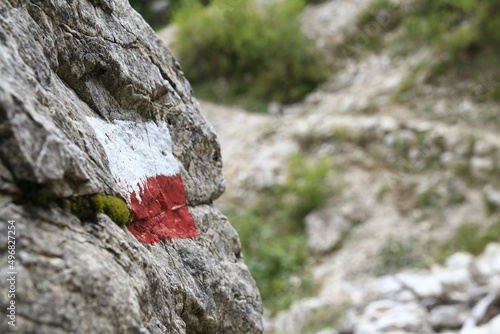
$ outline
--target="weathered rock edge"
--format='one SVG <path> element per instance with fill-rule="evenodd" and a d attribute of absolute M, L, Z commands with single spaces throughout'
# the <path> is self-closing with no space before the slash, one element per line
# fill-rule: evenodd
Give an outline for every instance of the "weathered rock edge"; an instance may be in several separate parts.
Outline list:
<path fill-rule="evenodd" d="M 16 220 L 16 331 L 25 333 L 262 333 L 262 303 L 255 283 L 243 261 L 238 235 L 224 216 L 211 204 L 224 190 L 219 144 L 212 128 L 205 119 L 177 62 L 151 29 L 125 0 L 2 0 L 0 8 L 0 229 L 7 232 L 7 220 Z M 188 204 L 200 237 L 170 240 L 153 244 L 140 244 L 127 230 L 116 225 L 106 216 L 100 213 L 97 223 L 83 222 L 59 205 L 47 205 L 53 200 L 101 192 L 120 195 L 110 173 L 106 156 L 87 121 L 86 116 L 135 121 L 163 120 L 168 123 L 173 142 L 173 154 L 179 161 Z M 2 277 L 7 273 L 7 237 L 0 239 Z M 7 304 L 7 282 L 2 278 L 0 300 L 2 310 Z M 0 332 L 7 333 L 12 329 L 4 318 L 0 323 Z"/>

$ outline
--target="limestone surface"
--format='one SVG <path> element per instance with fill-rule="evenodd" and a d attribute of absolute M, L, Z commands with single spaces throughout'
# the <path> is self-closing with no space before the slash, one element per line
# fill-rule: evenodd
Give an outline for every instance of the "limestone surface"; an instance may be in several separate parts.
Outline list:
<path fill-rule="evenodd" d="M 23 333 L 262 333 L 262 305 L 258 289 L 244 262 L 238 235 L 229 222 L 212 204 L 225 189 L 219 143 L 212 127 L 206 120 L 178 63 L 153 31 L 125 0 L 2 0 L 0 4 L 0 231 L 1 275 L 7 274 L 7 224 L 14 219 L 16 235 L 16 331 Z M 185 190 L 188 207 L 200 236 L 182 239 L 170 239 L 152 244 L 139 243 L 126 227 L 117 226 L 106 214 L 99 214 L 95 222 L 83 221 L 73 215 L 66 205 L 70 198 L 103 192 L 124 198 L 113 177 L 107 156 L 88 120 L 89 116 L 108 122 L 166 122 L 172 141 L 172 153 L 178 164 Z M 0 306 L 4 311 L 8 302 L 6 279 L 0 280 Z M 10 332 L 12 328 L 2 319 L 0 333 Z"/>

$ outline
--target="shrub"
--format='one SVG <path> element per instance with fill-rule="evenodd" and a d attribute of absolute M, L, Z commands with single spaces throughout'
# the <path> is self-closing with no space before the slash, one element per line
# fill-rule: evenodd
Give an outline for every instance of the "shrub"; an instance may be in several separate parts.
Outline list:
<path fill-rule="evenodd" d="M 307 260 L 311 254 L 307 246 L 307 241 L 302 222 L 304 217 L 311 211 L 324 204 L 326 185 L 325 181 L 329 166 L 329 162 L 325 158 L 311 165 L 303 154 L 298 154 L 291 157 L 288 168 L 288 178 L 284 185 L 262 190 L 257 201 L 244 209 L 232 209 L 228 215 L 240 235 L 246 262 L 259 287 L 266 310 L 272 313 L 288 308 L 295 299 L 303 297 L 311 293 L 314 287 L 311 279 L 305 267 Z"/>
<path fill-rule="evenodd" d="M 292 0 L 281 2 L 264 3 L 252 0 L 241 0 L 235 7 L 230 7 L 222 0 L 214 0 L 211 4 L 205 7 L 195 2 L 176 13 L 174 21 L 178 28 L 176 37 L 178 54 L 187 78 L 193 83 L 195 91 L 199 88 L 204 97 L 227 103 L 239 103 L 254 109 L 262 109 L 270 100 L 285 103 L 298 101 L 314 88 L 326 77 L 318 52 L 301 32 L 299 22 L 295 19 L 304 6 L 302 0 Z"/>
<path fill-rule="evenodd" d="M 500 3 L 496 0 L 423 0 L 397 3 L 390 0 L 375 0 L 358 18 L 358 28 L 348 35 L 345 42 L 336 51 L 337 55 L 348 57 L 360 54 L 365 50 L 376 51 L 387 45 L 394 55 L 407 55 L 414 52 L 420 46 L 429 45 L 436 55 L 432 61 L 421 64 L 411 76 L 403 83 L 395 97 L 401 99 L 404 92 L 412 87 L 416 75 L 426 69 L 427 79 L 432 80 L 449 73 L 459 77 L 473 80 L 482 87 L 471 92 L 477 100 L 481 101 L 490 97 L 500 100 L 500 89 L 497 83 L 500 76 L 499 64 L 500 48 Z M 402 27 L 388 46 L 384 34 L 398 27 Z"/>
<path fill-rule="evenodd" d="M 500 41 L 500 17 L 497 15 L 500 10 L 500 3 L 495 0 L 461 0 L 457 1 L 443 0 L 424 0 L 418 2 L 411 15 L 404 19 L 404 25 L 410 34 L 417 38 L 421 38 L 442 49 L 449 52 L 451 56 L 455 56 L 459 52 L 466 52 L 473 53 L 477 49 L 491 46 L 499 51 L 498 45 Z"/>

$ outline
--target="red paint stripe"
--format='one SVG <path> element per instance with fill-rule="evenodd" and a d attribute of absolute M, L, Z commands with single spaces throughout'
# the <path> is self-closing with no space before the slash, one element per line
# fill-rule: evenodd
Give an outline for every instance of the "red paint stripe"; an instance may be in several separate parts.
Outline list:
<path fill-rule="evenodd" d="M 167 176 L 161 175 L 148 178 L 143 187 L 139 184 L 141 191 L 139 195 L 141 199 L 140 204 L 134 191 L 131 193 L 129 204 L 132 210 L 133 222 L 127 226 L 130 232 L 136 237 L 138 241 L 145 243 L 155 243 L 168 238 L 186 238 L 200 235 L 195 226 L 194 221 L 189 211 L 188 211 L 184 188 L 180 175 Z"/>

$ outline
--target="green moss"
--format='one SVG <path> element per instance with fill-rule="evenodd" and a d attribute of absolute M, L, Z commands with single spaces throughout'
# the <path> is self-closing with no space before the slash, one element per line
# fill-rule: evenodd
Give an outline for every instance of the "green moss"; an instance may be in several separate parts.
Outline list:
<path fill-rule="evenodd" d="M 97 214 L 104 213 L 110 217 L 113 221 L 119 225 L 124 225 L 128 223 L 132 220 L 128 207 L 122 199 L 114 196 L 103 194 L 97 194 L 95 195 L 74 197 L 69 203 L 69 207 L 72 213 L 78 217 L 83 221 L 91 221 L 95 222 L 97 219 Z"/>
<path fill-rule="evenodd" d="M 73 198 L 70 203 L 70 208 L 72 213 L 78 217 L 83 221 L 97 221 L 97 214 L 103 212 L 102 207 L 102 202 L 101 195 L 93 195 L 91 196 L 82 196 Z"/>
<path fill-rule="evenodd" d="M 109 216 L 113 221 L 119 225 L 123 226 L 132 221 L 132 218 L 130 214 L 129 210 L 127 206 L 123 200 L 117 197 L 112 196 L 102 195 L 101 198 L 103 206 L 103 210 L 105 214 Z"/>

